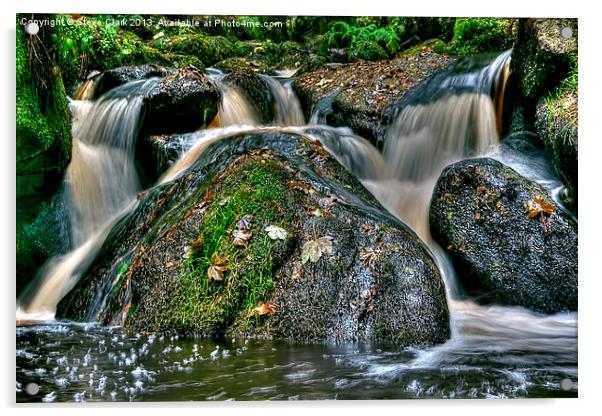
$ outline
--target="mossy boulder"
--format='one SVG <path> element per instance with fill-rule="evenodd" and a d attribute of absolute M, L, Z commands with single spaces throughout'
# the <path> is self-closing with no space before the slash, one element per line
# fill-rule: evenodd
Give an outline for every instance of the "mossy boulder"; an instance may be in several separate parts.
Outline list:
<path fill-rule="evenodd" d="M 249 70 L 238 70 L 228 74 L 224 77 L 223 82 L 243 92 L 248 98 L 249 103 L 255 106 L 261 116 L 262 124 L 268 124 L 274 120 L 274 99 L 268 82 L 261 75 Z"/>
<path fill-rule="evenodd" d="M 226 38 L 222 36 L 210 36 L 200 33 L 195 33 L 191 34 L 184 34 L 175 36 L 162 43 L 164 51 L 176 53 L 183 55 L 196 56 L 206 66 L 210 66 L 225 59 L 236 55 L 236 51 L 234 45 Z"/>
<path fill-rule="evenodd" d="M 218 104 L 221 100 L 221 93 L 215 82 L 192 66 L 178 71 L 161 79 L 154 89 L 148 94 L 143 128 L 146 133 L 153 134 L 188 132 L 196 130 L 207 125 L 216 116 Z"/>
<path fill-rule="evenodd" d="M 173 181 L 157 186 L 140 196 L 139 206 L 112 230 L 99 256 L 74 289 L 59 304 L 57 316 L 81 320 L 97 320 L 104 324 L 119 324 L 133 330 L 191 332 L 218 335 L 262 334 L 299 341 L 327 341 L 379 340 L 396 342 L 400 345 L 426 345 L 443 342 L 450 336 L 449 319 L 443 282 L 431 254 L 415 234 L 384 210 L 366 189 L 318 144 L 298 135 L 271 134 L 267 135 L 233 135 L 210 145 L 198 160 Z"/>
<path fill-rule="evenodd" d="M 517 37 L 513 48 L 511 66 L 510 70 L 517 89 L 519 97 L 535 102 L 547 92 L 552 90 L 558 86 L 562 79 L 566 78 L 571 66 L 571 60 L 576 59 L 577 54 L 578 32 L 577 19 L 519 19 Z"/>
<path fill-rule="evenodd" d="M 552 313 L 577 310 L 577 253 L 578 239 L 577 224 L 555 204 L 543 187 L 521 176 L 512 169 L 493 159 L 484 158 L 462 161 L 447 167 L 438 180 L 431 203 L 430 220 L 432 235 L 451 255 L 460 280 L 468 294 L 480 302 L 520 306 L 542 313 Z"/>
<path fill-rule="evenodd" d="M 536 128 L 556 169 L 573 194 L 573 200 L 577 203 L 578 179 L 578 100 L 577 91 L 567 91 L 557 95 L 552 94 L 541 100 L 537 108 Z"/>
<path fill-rule="evenodd" d="M 33 247 L 39 247 L 37 240 L 47 240 L 54 231 L 51 227 L 46 227 L 47 221 L 42 219 L 44 207 L 59 190 L 65 170 L 71 158 L 71 118 L 59 68 L 49 63 L 35 58 L 51 47 L 52 27 L 42 27 L 36 36 L 31 38 L 25 34 L 21 25 L 17 23 L 16 44 L 16 158 L 17 248 L 17 290 L 23 287 L 34 275 L 37 269 L 55 251 L 47 246 L 35 252 Z"/>

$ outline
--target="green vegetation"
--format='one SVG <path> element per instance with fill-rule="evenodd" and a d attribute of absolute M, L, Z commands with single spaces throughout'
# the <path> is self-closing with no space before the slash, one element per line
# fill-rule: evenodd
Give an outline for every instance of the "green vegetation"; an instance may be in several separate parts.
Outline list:
<path fill-rule="evenodd" d="M 48 202 L 54 193 L 59 188 L 63 172 L 71 158 L 71 137 L 70 114 L 59 68 L 53 63 L 57 60 L 51 48 L 51 28 L 44 26 L 36 37 L 26 35 L 20 26 L 16 34 L 16 183 L 17 213 L 16 238 L 17 276 L 17 293 L 33 278 L 35 272 L 48 257 L 56 253 L 61 244 L 57 231 L 58 225 Z"/>
<path fill-rule="evenodd" d="M 360 59 L 369 60 L 385 59 L 390 56 L 393 56 L 399 49 L 399 34 L 396 29 L 389 27 L 378 27 L 374 24 L 370 24 L 366 26 L 358 26 L 341 21 L 334 23 L 330 29 L 325 35 L 326 46 L 340 48 L 344 47 L 348 48 L 348 56 L 350 60 Z M 403 31 L 403 25 L 399 30 Z"/>
<path fill-rule="evenodd" d="M 468 55 L 491 52 L 499 52 L 511 48 L 514 38 L 512 31 L 513 19 L 485 18 L 456 18 L 454 26 L 454 34 L 449 51 L 451 54 L 462 55 Z"/>
<path fill-rule="evenodd" d="M 189 257 L 185 262 L 176 291 L 171 298 L 170 312 L 164 315 L 173 320 L 171 327 L 203 333 L 222 333 L 233 324 L 242 330 L 247 330 L 252 325 L 261 325 L 267 318 L 257 316 L 253 310 L 260 302 L 268 302 L 274 289 L 273 276 L 275 253 L 286 249 L 287 241 L 272 240 L 265 231 L 266 226 L 274 224 L 289 229 L 291 218 L 286 209 L 287 175 L 278 164 L 267 160 L 252 159 L 241 163 L 218 188 L 214 195 L 205 195 L 213 201 L 199 226 L 197 239 L 191 242 Z M 235 245 L 233 234 L 242 218 L 250 215 L 249 230 L 244 231 L 252 236 L 241 245 Z M 217 264 L 214 255 L 222 258 L 218 270 L 223 280 L 210 280 L 208 270 Z"/>

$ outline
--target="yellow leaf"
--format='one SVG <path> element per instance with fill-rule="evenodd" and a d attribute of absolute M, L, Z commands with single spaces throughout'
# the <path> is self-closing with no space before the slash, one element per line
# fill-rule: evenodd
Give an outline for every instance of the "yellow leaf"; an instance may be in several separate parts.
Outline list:
<path fill-rule="evenodd" d="M 555 206 L 546 202 L 542 197 L 535 197 L 532 199 L 528 200 L 525 204 L 527 214 L 528 218 L 532 219 L 541 214 L 541 215 L 545 214 L 550 215 L 556 210 Z"/>

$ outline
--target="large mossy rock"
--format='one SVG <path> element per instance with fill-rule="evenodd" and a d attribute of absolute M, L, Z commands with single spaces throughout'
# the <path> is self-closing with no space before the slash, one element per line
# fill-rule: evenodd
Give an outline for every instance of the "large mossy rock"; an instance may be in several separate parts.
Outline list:
<path fill-rule="evenodd" d="M 31 37 L 25 34 L 18 22 L 16 37 L 16 201 L 17 209 L 16 237 L 17 293 L 33 278 L 36 271 L 48 257 L 56 253 L 57 247 L 49 242 L 56 234 L 54 225 L 61 221 L 61 217 L 49 219 L 47 214 L 50 201 L 60 188 L 64 172 L 71 158 L 71 118 L 59 68 L 35 58 L 51 48 L 52 27 L 42 27 L 37 36 Z"/>
<path fill-rule="evenodd" d="M 430 223 L 433 236 L 450 254 L 464 288 L 480 302 L 522 306 L 539 312 L 548 313 L 577 310 L 577 255 L 578 237 L 577 226 L 551 199 L 543 187 L 521 176 L 510 168 L 495 160 L 486 158 L 462 161 L 447 167 L 440 176 L 431 202 L 430 213 Z"/>
<path fill-rule="evenodd" d="M 322 110 L 327 112 L 325 123 L 334 126 L 349 126 L 357 134 L 380 146 L 385 136 L 385 128 L 388 121 L 383 115 L 385 108 L 401 101 L 410 89 L 450 63 L 450 57 L 429 52 L 416 56 L 408 56 L 389 61 L 371 62 L 361 61 L 349 64 L 326 65 L 316 70 L 304 73 L 294 81 L 293 88 L 302 103 L 306 119 L 310 119 L 313 112 L 326 100 L 331 108 Z"/>
<path fill-rule="evenodd" d="M 215 83 L 206 75 L 192 67 L 179 70 L 163 78 L 148 95 L 143 128 L 146 133 L 156 134 L 190 132 L 205 126 L 214 118 L 217 113 L 218 105 L 221 101 L 221 92 Z"/>
<path fill-rule="evenodd" d="M 577 56 L 577 19 L 519 19 L 517 38 L 513 48 L 511 65 L 510 69 L 518 91 L 517 96 L 536 103 L 546 92 L 553 90 L 568 73 L 571 66 L 571 60 Z M 568 36 L 568 32 L 566 28 L 570 28 L 572 33 L 570 37 L 563 37 L 563 31 Z"/>
<path fill-rule="evenodd" d="M 557 96 L 553 95 L 541 100 L 537 108 L 536 128 L 555 167 L 573 194 L 575 202 L 577 201 L 578 181 L 578 99 L 577 92 L 568 91 Z"/>
<path fill-rule="evenodd" d="M 127 328 L 140 331 L 170 331 L 233 335 L 259 333 L 299 341 L 375 340 L 392 341 L 402 345 L 425 345 L 444 342 L 450 334 L 444 286 L 437 267 L 429 251 L 413 232 L 385 211 L 363 187 L 318 144 L 295 134 L 232 136 L 211 145 L 198 160 L 177 179 L 156 187 L 141 195 L 138 207 L 113 229 L 98 258 L 74 289 L 59 304 L 57 316 L 81 320 L 95 319 L 104 324 L 122 324 Z"/>

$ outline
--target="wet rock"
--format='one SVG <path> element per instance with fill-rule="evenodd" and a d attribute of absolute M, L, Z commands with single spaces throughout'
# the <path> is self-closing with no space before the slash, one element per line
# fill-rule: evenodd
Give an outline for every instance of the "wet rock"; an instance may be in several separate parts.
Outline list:
<path fill-rule="evenodd" d="M 185 143 L 187 135 L 183 134 L 166 134 L 164 135 L 158 135 L 146 136 L 139 139 L 136 146 L 136 159 L 143 172 L 144 182 L 150 184 L 155 183 L 159 178 L 179 157 L 181 153 L 183 143 Z"/>
<path fill-rule="evenodd" d="M 163 78 L 159 84 L 149 93 L 143 125 L 144 131 L 149 134 L 158 134 L 188 132 L 194 131 L 207 125 L 217 114 L 217 107 L 221 99 L 221 93 L 217 86 L 209 77 L 192 67 L 179 70 Z"/>
<path fill-rule="evenodd" d="M 258 110 L 261 116 L 262 124 L 268 124 L 274 120 L 274 99 L 272 95 L 271 90 L 266 80 L 254 72 L 249 70 L 237 70 L 230 73 L 224 77 L 223 82 L 236 88 L 247 96 L 249 100 Z"/>
<path fill-rule="evenodd" d="M 116 87 L 131 81 L 145 79 L 155 77 L 165 77 L 170 73 L 170 69 L 155 65 L 141 65 L 139 66 L 129 66 L 119 67 L 105 72 L 97 76 L 98 78 L 95 83 L 94 92 L 94 98 L 98 98 L 106 92 Z"/>
<path fill-rule="evenodd" d="M 447 306 L 442 278 L 429 251 L 413 232 L 385 211 L 360 183 L 318 145 L 298 135 L 272 134 L 268 135 L 235 135 L 212 144 L 200 158 L 177 179 L 151 189 L 140 197 L 139 206 L 113 229 L 98 258 L 74 289 L 59 303 L 58 316 L 81 320 L 96 319 L 105 324 L 121 324 L 138 331 L 170 331 L 236 335 L 258 333 L 299 341 L 324 341 L 383 340 L 405 345 L 425 345 L 444 342 L 450 335 Z"/>
<path fill-rule="evenodd" d="M 537 108 L 537 115 L 536 124 L 537 130 L 555 167 L 573 194 L 573 200 L 577 203 L 578 179 L 578 99 L 576 91 L 566 93 L 559 96 L 551 96 L 545 99 L 541 100 Z"/>
<path fill-rule="evenodd" d="M 577 51 L 577 19 L 519 19 L 517 39 L 513 48 L 511 67 L 511 72 L 518 91 L 517 95 L 527 100 L 536 101 L 547 92 L 555 88 L 567 74 L 571 65 L 571 59 L 576 59 Z M 570 29 L 570 37 L 568 32 L 566 28 Z"/>
<path fill-rule="evenodd" d="M 431 230 L 434 237 L 451 255 L 459 277 L 467 292 L 480 302 L 522 306 L 538 312 L 549 313 L 577 310 L 577 247 L 578 239 L 577 226 L 551 199 L 543 187 L 522 177 L 510 168 L 495 160 L 484 158 L 458 162 L 446 168 L 440 176 L 431 202 L 430 215 Z"/>
<path fill-rule="evenodd" d="M 451 58 L 426 51 L 418 56 L 409 56 L 389 61 L 371 62 L 362 61 L 349 64 L 330 64 L 313 71 L 304 73 L 294 81 L 293 88 L 304 108 L 306 119 L 310 119 L 317 103 L 325 97 L 334 96 L 332 103 L 332 111 L 327 118 L 327 124 L 334 126 L 349 126 L 359 135 L 380 146 L 384 137 L 388 120 L 383 120 L 383 110 L 389 106 L 400 101 L 410 89 L 449 63 Z"/>

